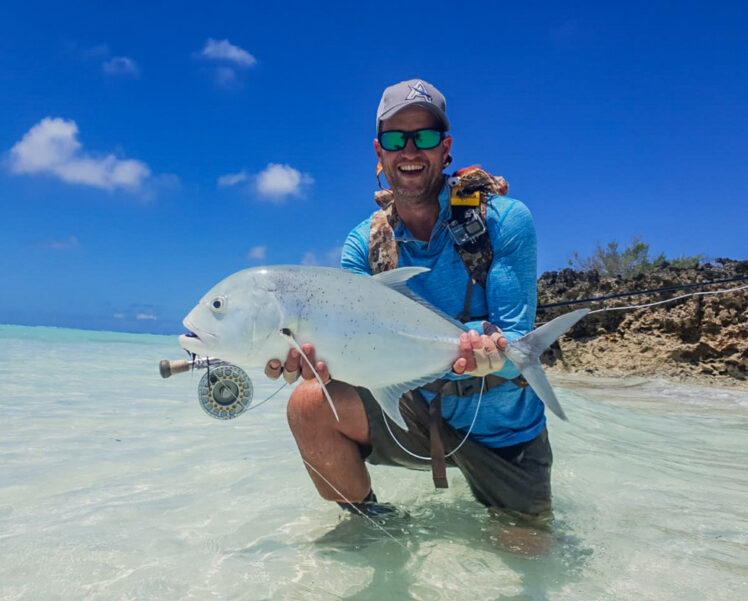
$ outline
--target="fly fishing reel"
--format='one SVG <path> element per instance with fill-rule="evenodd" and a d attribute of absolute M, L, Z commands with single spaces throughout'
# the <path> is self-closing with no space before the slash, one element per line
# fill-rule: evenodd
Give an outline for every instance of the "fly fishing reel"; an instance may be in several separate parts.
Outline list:
<path fill-rule="evenodd" d="M 198 398 L 201 406 L 206 413 L 215 419 L 226 420 L 236 418 L 250 408 L 253 397 L 253 386 L 251 380 L 242 369 L 234 365 L 212 358 L 201 358 L 191 361 L 186 360 L 178 361 L 172 361 L 164 360 L 160 362 L 160 372 L 163 379 L 175 374 L 197 369 L 208 369 L 202 377 L 198 385 Z"/>
<path fill-rule="evenodd" d="M 253 387 L 251 381 L 245 372 L 236 366 L 228 364 L 211 369 L 203 375 L 198 386 L 198 396 L 201 406 L 206 413 L 214 418 L 224 420 L 236 418 L 247 410 L 251 403 L 253 395 Z"/>

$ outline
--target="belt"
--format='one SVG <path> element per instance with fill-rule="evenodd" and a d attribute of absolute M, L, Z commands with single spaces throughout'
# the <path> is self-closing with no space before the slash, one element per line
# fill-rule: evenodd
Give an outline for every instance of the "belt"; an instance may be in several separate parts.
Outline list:
<path fill-rule="evenodd" d="M 429 420 L 430 450 L 433 482 L 436 488 L 447 488 L 445 451 L 441 437 L 440 429 L 442 420 L 441 411 L 441 395 L 455 395 L 463 397 L 472 396 L 481 392 L 481 378 L 472 377 L 468 379 L 456 380 L 439 379 L 420 388 L 436 394 L 429 407 Z M 524 387 L 528 385 L 527 381 L 521 376 L 510 380 L 490 374 L 485 377 L 483 385 L 484 392 L 508 382 L 513 382 L 516 386 Z M 413 394 L 421 396 L 416 389 Z"/>
<path fill-rule="evenodd" d="M 481 390 L 481 378 L 477 377 L 472 377 L 467 379 L 455 380 L 439 379 L 421 387 L 422 389 L 436 394 L 440 393 L 443 395 L 454 395 L 462 397 L 473 396 L 479 394 Z M 490 374 L 485 377 L 485 382 L 483 385 L 483 391 L 485 392 L 494 388 L 507 382 L 512 382 L 517 386 L 524 387 L 528 385 L 525 379 L 521 376 L 510 380 Z"/>

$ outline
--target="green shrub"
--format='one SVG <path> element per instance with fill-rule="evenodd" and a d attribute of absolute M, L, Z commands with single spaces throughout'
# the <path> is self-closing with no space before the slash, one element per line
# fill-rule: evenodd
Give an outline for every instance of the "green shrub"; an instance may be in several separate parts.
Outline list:
<path fill-rule="evenodd" d="M 649 245 L 643 242 L 640 236 L 635 236 L 627 247 L 621 251 L 617 242 L 610 242 L 603 248 L 598 241 L 593 255 L 589 257 L 581 257 L 576 252 L 569 260 L 569 265 L 577 270 L 586 271 L 594 270 L 603 276 L 628 278 L 667 265 L 683 268 L 698 266 L 704 259 L 702 254 L 695 256 L 683 256 L 673 259 L 666 259 L 664 252 L 650 259 L 649 254 Z"/>

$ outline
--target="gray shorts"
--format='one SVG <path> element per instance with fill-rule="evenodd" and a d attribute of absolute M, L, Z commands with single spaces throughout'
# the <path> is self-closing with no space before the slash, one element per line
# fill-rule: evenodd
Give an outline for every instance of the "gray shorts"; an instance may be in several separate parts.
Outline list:
<path fill-rule="evenodd" d="M 445 459 L 447 467 L 458 467 L 465 477 L 476 499 L 485 506 L 511 510 L 535 516 L 549 513 L 551 506 L 551 489 L 550 482 L 552 453 L 546 428 L 537 437 L 524 443 L 502 448 L 489 448 L 471 439 L 467 440 L 457 453 Z M 407 433 L 389 419 L 367 389 L 356 387 L 363 403 L 369 424 L 371 448 L 361 449 L 366 462 L 377 465 L 399 466 L 419 470 L 431 470 L 431 461 L 414 458 L 401 449 L 392 438 L 392 433 L 401 444 L 411 452 L 424 457 L 430 457 L 429 419 L 428 405 L 419 394 L 406 393 L 400 400 L 400 410 L 409 428 Z M 446 454 L 458 446 L 466 435 L 442 419 L 441 434 Z"/>

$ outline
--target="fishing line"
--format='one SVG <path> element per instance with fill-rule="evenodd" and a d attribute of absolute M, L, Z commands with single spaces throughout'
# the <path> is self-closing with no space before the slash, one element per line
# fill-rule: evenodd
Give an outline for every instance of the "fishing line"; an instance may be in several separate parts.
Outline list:
<path fill-rule="evenodd" d="M 456 453 L 463 445 L 466 442 L 474 427 L 480 407 L 484 389 L 485 377 L 481 377 L 481 387 L 475 411 L 472 422 L 465 436 L 459 444 L 451 451 L 447 454 L 445 454 L 445 459 L 450 457 Z M 403 445 L 395 436 L 390 426 L 386 414 L 382 408 L 382 413 L 384 418 L 384 422 L 391 437 L 402 450 L 409 455 L 420 460 L 431 461 L 431 457 L 424 457 L 412 452 Z"/>
<path fill-rule="evenodd" d="M 246 410 L 249 411 L 255 409 L 259 407 L 270 400 L 288 385 L 288 383 L 284 382 L 279 388 L 264 400 L 256 405 L 251 406 Z"/>
<path fill-rule="evenodd" d="M 467 440 L 469 436 L 472 431 L 476 421 L 482 399 L 482 397 L 484 390 L 485 377 L 481 377 L 481 387 L 473 419 L 467 433 L 463 439 L 456 448 L 449 453 L 445 455 L 445 459 L 451 456 L 456 453 Z"/>
<path fill-rule="evenodd" d="M 308 358 L 295 339 L 292 332 L 288 328 L 283 328 L 281 331 L 282 336 L 288 340 L 297 351 L 313 372 L 313 374 L 319 383 L 337 421 L 340 421 L 337 411 L 329 394 L 326 385 L 322 380 L 317 371 Z"/>
<path fill-rule="evenodd" d="M 207 369 L 198 386 L 198 398 L 203 409 L 211 416 L 218 419 L 232 419 L 251 409 L 256 409 L 272 399 L 288 385 L 287 381 L 260 402 L 252 405 L 253 389 L 249 376 L 238 366 L 213 357 L 198 358 L 197 354 L 188 352 L 189 361 L 174 361 L 162 360 L 159 365 L 160 374 L 164 378 L 168 378 L 175 374 L 190 371 L 194 378 L 194 372 L 198 369 Z"/>
<path fill-rule="evenodd" d="M 637 305 L 603 308 L 591 311 L 589 315 L 596 313 L 643 308 L 664 304 L 687 298 L 694 296 L 702 296 L 718 294 L 724 294 L 748 289 L 748 285 L 734 288 L 714 291 L 707 291 L 695 292 L 668 299 Z M 466 441 L 472 431 L 476 421 L 482 398 L 484 383 L 485 379 L 483 378 L 481 384 L 481 390 L 473 420 L 466 435 L 457 447 L 444 457 L 447 458 L 456 453 L 459 449 Z M 382 409 L 386 427 L 391 437 L 395 442 L 399 448 L 409 455 L 415 458 L 426 461 L 430 461 L 430 457 L 424 457 L 412 452 L 403 445 L 395 436 Z M 558 303 L 551 305 L 546 305 L 543 307 L 556 306 L 561 306 L 566 303 Z M 586 301 L 574 301 L 566 304 L 582 303 Z M 746 278 L 737 278 L 729 281 L 741 281 Z M 540 322 L 536 325 L 542 325 L 549 322 Z M 603 298 L 615 298 L 615 295 L 610 297 L 600 297 Z"/>
<path fill-rule="evenodd" d="M 669 292 L 684 289 L 713 285 L 717 284 L 735 282 L 748 280 L 748 276 L 727 279 L 693 283 L 631 292 L 626 292 L 604 296 L 552 303 L 537 306 L 538 310 L 550 308 L 590 302 L 608 300 L 617 298 L 662 292 Z"/>
<path fill-rule="evenodd" d="M 712 291 L 707 291 L 695 292 L 655 302 L 621 307 L 608 307 L 590 311 L 589 315 L 596 313 L 611 311 L 616 311 L 633 309 L 644 308 L 676 301 L 694 296 L 700 296 L 722 294 L 730 293 L 748 289 L 748 285 L 728 289 Z M 549 322 L 539 322 L 535 325 L 542 325 Z"/>
<path fill-rule="evenodd" d="M 407 551 L 407 547 L 400 542 L 383 527 L 373 519 L 360 510 L 359 508 L 344 495 L 322 474 L 310 463 L 302 457 L 303 462 L 313 471 L 337 494 L 347 503 L 361 515 L 367 519 L 396 543 Z"/>
<path fill-rule="evenodd" d="M 214 371 L 211 376 L 210 361 L 209 358 L 206 363 L 206 371 L 208 387 L 208 393 L 211 394 L 215 384 L 219 383 L 223 385 L 222 391 L 224 390 L 229 392 L 229 394 L 233 397 L 232 401 L 238 400 L 238 393 L 233 391 L 231 387 L 226 384 L 228 380 L 224 380 Z"/>
<path fill-rule="evenodd" d="M 622 307 L 614 307 L 606 308 L 590 311 L 590 314 L 607 311 L 612 311 L 639 308 L 644 308 L 675 301 L 693 296 L 701 296 L 713 294 L 721 294 L 748 289 L 748 285 L 730 289 L 715 291 L 704 291 L 691 293 L 672 298 L 645 304 Z"/>

